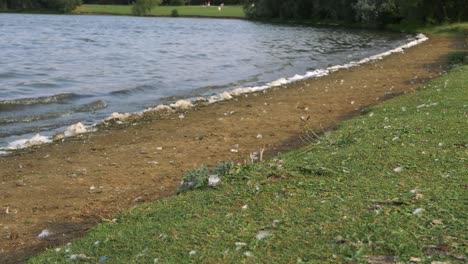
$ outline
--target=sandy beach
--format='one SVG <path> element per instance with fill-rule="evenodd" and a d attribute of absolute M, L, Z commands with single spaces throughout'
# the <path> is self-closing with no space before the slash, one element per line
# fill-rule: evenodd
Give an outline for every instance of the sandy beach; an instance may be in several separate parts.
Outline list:
<path fill-rule="evenodd" d="M 340 121 L 362 113 L 362 109 L 399 95 L 414 91 L 423 83 L 444 73 L 447 53 L 462 48 L 463 41 L 452 38 L 436 36 L 417 46 L 375 62 L 337 72 L 325 77 L 300 81 L 256 93 L 242 95 L 230 100 L 165 114 L 149 114 L 140 119 L 124 123 L 100 127 L 98 131 L 37 147 L 19 151 L 11 155 L 0 157 L 0 194 L 1 198 L 0 221 L 0 263 L 18 263 L 49 247 L 69 241 L 82 235 L 88 229 L 100 221 L 112 221 L 113 215 L 143 203 L 174 195 L 183 173 L 202 164 L 211 165 L 224 160 L 243 162 L 249 159 L 249 154 L 265 148 L 266 158 L 305 145 L 304 131 L 325 132 L 337 126 Z M 43 239 L 36 237 L 46 228 L 51 234 Z"/>

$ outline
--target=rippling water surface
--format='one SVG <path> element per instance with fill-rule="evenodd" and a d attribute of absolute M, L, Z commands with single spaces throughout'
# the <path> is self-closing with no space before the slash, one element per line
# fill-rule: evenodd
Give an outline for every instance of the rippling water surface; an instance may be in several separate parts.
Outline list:
<path fill-rule="evenodd" d="M 15 139 L 27 137 L 39 132 L 49 135 L 65 126 L 78 122 L 93 124 L 116 112 L 134 112 L 162 103 L 168 103 L 179 98 L 210 95 L 223 90 L 264 84 L 279 78 L 302 74 L 311 70 L 344 63 L 374 55 L 407 42 L 408 36 L 397 34 L 358 30 L 274 25 L 236 20 L 176 18 L 151 18 L 100 16 L 22 15 L 17 14 L 0 14 L 0 148 Z"/>

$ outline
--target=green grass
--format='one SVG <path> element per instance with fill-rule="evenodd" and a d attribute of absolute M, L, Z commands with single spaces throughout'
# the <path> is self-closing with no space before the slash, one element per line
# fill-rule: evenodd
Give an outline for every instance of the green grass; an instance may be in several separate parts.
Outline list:
<path fill-rule="evenodd" d="M 395 30 L 406 32 L 415 32 L 429 34 L 433 34 L 449 36 L 458 36 L 462 35 L 468 36 L 468 22 L 462 22 L 458 23 L 455 23 L 436 26 L 433 25 L 429 26 L 424 26 L 413 24 L 404 24 L 406 23 L 395 25 L 390 25 L 389 28 Z"/>
<path fill-rule="evenodd" d="M 93 228 L 86 237 L 77 241 L 57 252 L 52 248 L 29 263 L 66 263 L 70 254 L 85 254 L 93 264 L 102 256 L 109 257 L 109 263 L 152 263 L 156 259 L 161 263 L 293 263 L 299 262 L 322 263 L 341 263 L 345 262 L 364 263 L 378 256 L 388 256 L 397 261 L 408 262 L 411 257 L 420 258 L 423 264 L 438 260 L 462 263 L 467 260 L 467 222 L 468 96 L 468 66 L 453 68 L 449 74 L 424 85 L 418 92 L 399 97 L 363 111 L 363 115 L 343 123 L 334 131 L 324 135 L 304 149 L 292 152 L 267 162 L 237 166 L 224 176 L 221 186 L 192 191 L 141 206 L 118 217 L 116 223 L 105 223 Z M 255 237 L 261 231 L 267 231 L 270 236 L 262 241 Z M 65 248 L 70 248 L 72 253 L 65 253 Z"/>
<path fill-rule="evenodd" d="M 172 10 L 177 9 L 179 16 L 198 17 L 214 17 L 237 18 L 245 18 L 245 15 L 243 11 L 242 6 L 224 6 L 220 12 L 216 6 L 207 7 L 201 6 L 158 6 L 152 10 L 150 16 L 171 16 Z M 82 5 L 75 10 L 74 13 L 85 14 L 96 14 L 119 15 L 132 15 L 131 11 L 132 7 L 128 5 Z"/>

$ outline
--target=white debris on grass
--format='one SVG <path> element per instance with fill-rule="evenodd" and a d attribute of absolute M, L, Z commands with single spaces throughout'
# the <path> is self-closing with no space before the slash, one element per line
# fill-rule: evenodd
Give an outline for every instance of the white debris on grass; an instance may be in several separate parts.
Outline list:
<path fill-rule="evenodd" d="M 418 208 L 413 211 L 413 215 L 421 215 L 423 213 L 424 209 L 422 208 Z"/>
<path fill-rule="evenodd" d="M 74 254 L 72 255 L 68 258 L 72 261 L 84 260 L 88 260 L 89 258 L 84 254 Z"/>
<path fill-rule="evenodd" d="M 217 186 L 219 185 L 221 180 L 220 179 L 218 175 L 214 174 L 215 175 L 210 175 L 209 178 L 208 185 L 211 186 Z"/>
<path fill-rule="evenodd" d="M 236 247 L 237 252 L 238 251 L 242 248 L 247 246 L 247 243 L 243 242 L 237 242 L 235 243 Z"/>
<path fill-rule="evenodd" d="M 93 190 L 95 190 L 97 188 L 93 185 L 88 189 Z"/>
<path fill-rule="evenodd" d="M 238 153 L 238 150 L 236 149 L 231 149 L 230 151 L 233 153 Z"/>
<path fill-rule="evenodd" d="M 399 173 L 403 171 L 403 167 L 397 167 L 392 170 L 396 173 Z"/>
<path fill-rule="evenodd" d="M 246 257 L 250 258 L 254 257 L 253 253 L 249 251 L 246 251 L 246 253 L 245 251 L 243 255 Z"/>
<path fill-rule="evenodd" d="M 248 204 L 244 205 L 240 208 L 243 210 L 247 210 L 248 209 L 248 205 L 246 205 Z"/>
<path fill-rule="evenodd" d="M 262 139 L 263 137 L 263 135 L 261 134 L 257 134 L 256 138 L 258 139 Z"/>
<path fill-rule="evenodd" d="M 410 257 L 409 262 L 415 263 L 423 261 L 422 260 L 422 259 L 417 257 Z"/>
<path fill-rule="evenodd" d="M 197 252 L 194 250 L 193 250 L 189 252 L 190 257 L 191 256 L 196 255 Z"/>
<path fill-rule="evenodd" d="M 259 231 L 261 232 L 257 233 L 256 238 L 258 240 L 263 240 L 271 236 L 271 233 L 268 231 Z"/>
<path fill-rule="evenodd" d="M 61 248 L 55 248 L 56 253 L 57 252 L 60 252 L 61 250 Z"/>
<path fill-rule="evenodd" d="M 185 117 L 185 115 L 183 114 L 181 114 L 177 117 L 180 119 L 184 119 Z"/>

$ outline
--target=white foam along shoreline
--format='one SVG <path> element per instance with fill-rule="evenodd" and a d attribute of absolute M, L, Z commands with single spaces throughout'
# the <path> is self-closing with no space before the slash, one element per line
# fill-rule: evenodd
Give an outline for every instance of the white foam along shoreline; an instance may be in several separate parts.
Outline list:
<path fill-rule="evenodd" d="M 180 110 L 187 110 L 191 108 L 198 102 L 208 102 L 208 104 L 231 99 L 236 96 L 262 91 L 294 82 L 307 79 L 322 77 L 343 69 L 347 69 L 365 64 L 371 62 L 380 60 L 392 54 L 405 52 L 404 50 L 420 44 L 429 39 L 423 34 L 418 34 L 415 40 L 391 50 L 365 58 L 359 61 L 353 61 L 346 64 L 333 66 L 323 69 L 319 69 L 307 72 L 303 75 L 296 74 L 295 76 L 288 78 L 281 78 L 261 86 L 238 88 L 223 92 L 207 98 L 203 97 L 183 99 L 169 105 L 159 105 L 153 108 L 145 109 L 144 111 L 133 113 L 114 113 L 102 122 L 111 122 L 122 123 L 132 117 L 139 117 L 146 113 L 169 112 Z M 97 131 L 93 126 L 84 126 L 81 122 L 68 127 L 64 132 L 56 134 L 51 138 L 37 134 L 29 139 L 23 139 L 12 142 L 5 148 L 0 148 L 0 155 L 6 155 L 11 151 L 30 147 L 52 142 L 54 140 L 61 140 L 67 137 L 75 136 L 79 134 Z"/>

